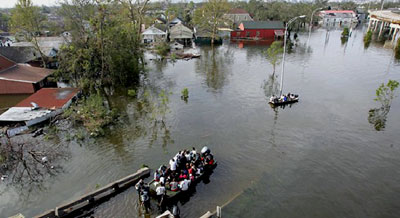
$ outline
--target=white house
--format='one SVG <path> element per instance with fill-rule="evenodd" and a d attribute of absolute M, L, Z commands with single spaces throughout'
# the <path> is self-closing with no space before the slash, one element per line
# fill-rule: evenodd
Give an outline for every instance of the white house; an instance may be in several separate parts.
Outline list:
<path fill-rule="evenodd" d="M 351 10 L 327 10 L 319 12 L 319 15 L 322 19 L 322 25 L 325 27 L 348 27 L 352 25 L 353 24 L 358 22 L 357 16 L 355 12 Z"/>
<path fill-rule="evenodd" d="M 2 46 L 7 47 L 12 46 L 13 43 L 11 39 L 7 37 L 1 38 L 0 36 L 0 47 Z"/>
<path fill-rule="evenodd" d="M 156 43 L 160 42 L 165 41 L 167 37 L 167 33 L 153 26 L 152 26 L 148 28 L 143 32 L 142 33 L 143 39 L 143 43 L 147 44 L 152 43 Z"/>

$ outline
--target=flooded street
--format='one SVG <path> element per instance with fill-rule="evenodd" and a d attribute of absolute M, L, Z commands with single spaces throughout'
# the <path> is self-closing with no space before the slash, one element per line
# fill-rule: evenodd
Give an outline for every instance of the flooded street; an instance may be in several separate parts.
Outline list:
<path fill-rule="evenodd" d="M 377 131 L 368 119 L 370 109 L 379 108 L 379 103 L 374 101 L 375 91 L 379 85 L 391 79 L 400 81 L 400 64 L 393 59 L 393 51 L 378 44 L 372 44 L 368 49 L 364 49 L 363 40 L 364 29 L 355 30 L 346 44 L 342 44 L 340 38 L 341 31 L 316 30 L 311 36 L 310 49 L 306 49 L 307 33 L 299 34 L 299 44 L 286 58 L 284 92 L 291 92 L 300 94 L 300 101 L 290 107 L 272 109 L 268 104 L 272 67 L 262 52 L 267 49 L 267 45 L 240 45 L 236 43 L 226 43 L 213 50 L 206 46 L 201 47 L 201 59 L 161 63 L 149 62 L 149 72 L 146 80 L 153 92 L 165 91 L 173 93 L 169 95 L 168 111 L 165 116 L 165 126 L 154 126 L 139 116 L 134 99 L 124 96 L 117 96 L 112 100 L 124 115 L 123 124 L 111 128 L 104 138 L 88 138 L 82 141 L 64 139 L 67 132 L 60 132 L 60 137 L 45 143 L 63 144 L 71 149 L 71 158 L 64 163 L 63 172 L 49 178 L 39 186 L 17 186 L 0 184 L 0 213 L 2 218 L 21 212 L 28 218 L 67 202 L 108 183 L 133 173 L 144 164 L 153 169 L 168 161 L 177 151 L 194 146 L 199 150 L 207 144 L 214 154 L 218 164 L 208 184 L 200 183 L 190 200 L 178 204 L 182 217 L 198 217 L 220 205 L 233 201 L 221 210 L 226 217 L 400 217 L 400 118 L 400 96 L 394 99 L 386 118 L 385 127 Z M 132 188 L 116 196 L 94 210 L 93 217 L 139 217 L 136 191 Z M 189 91 L 188 103 L 180 98 L 181 90 L 186 87 Z M 276 69 L 279 76 L 281 68 L 280 64 Z M 158 211 L 153 207 L 155 215 Z"/>

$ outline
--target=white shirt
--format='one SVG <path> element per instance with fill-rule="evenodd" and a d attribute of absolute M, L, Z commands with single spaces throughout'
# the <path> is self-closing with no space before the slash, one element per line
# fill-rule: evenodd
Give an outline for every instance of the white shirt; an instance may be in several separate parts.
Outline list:
<path fill-rule="evenodd" d="M 169 164 L 170 164 L 170 168 L 173 172 L 174 171 L 176 170 L 176 161 L 172 161 L 172 159 Z"/>
<path fill-rule="evenodd" d="M 181 190 L 184 191 L 188 190 L 190 184 L 190 180 L 186 179 L 182 181 L 181 181 L 179 185 Z"/>
<path fill-rule="evenodd" d="M 157 195 L 161 195 L 165 194 L 165 187 L 163 186 L 158 186 L 156 189 L 156 193 Z"/>
<path fill-rule="evenodd" d="M 189 161 L 191 160 L 191 155 L 189 154 L 185 154 L 186 160 Z"/>
<path fill-rule="evenodd" d="M 160 184 L 163 183 L 161 184 L 165 184 L 165 177 L 161 176 L 160 179 Z"/>

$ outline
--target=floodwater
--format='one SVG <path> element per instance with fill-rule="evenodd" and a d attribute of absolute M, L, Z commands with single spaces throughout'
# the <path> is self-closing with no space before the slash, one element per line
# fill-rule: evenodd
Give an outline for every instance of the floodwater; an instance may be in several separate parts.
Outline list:
<path fill-rule="evenodd" d="M 180 60 L 174 63 L 149 63 L 149 74 L 145 80 L 153 92 L 163 90 L 170 92 L 167 112 L 164 118 L 165 125 L 149 123 L 147 119 L 140 117 L 134 99 L 122 96 L 113 98 L 114 104 L 124 111 L 123 124 L 112 128 L 105 138 L 66 141 L 61 138 L 58 142 L 70 147 L 72 157 L 64 163 L 64 172 L 48 178 L 40 187 L 29 190 L 1 185 L 0 214 L 7 216 L 20 212 L 29 217 L 70 201 L 101 186 L 135 172 L 144 163 L 153 169 L 166 162 L 179 150 L 196 146 L 198 150 L 206 144 L 210 147 L 219 163 L 207 184 L 201 183 L 196 186 L 196 191 L 189 200 L 178 204 L 182 217 L 197 217 L 229 202 L 221 211 L 225 217 L 400 217 L 400 98 L 395 98 L 385 116 L 384 128 L 378 128 L 369 122 L 369 110 L 381 107 L 374 99 L 376 90 L 380 84 L 391 79 L 400 81 L 400 64 L 393 59 L 393 51 L 378 44 L 373 44 L 366 50 L 363 44 L 363 29 L 356 30 L 344 45 L 340 39 L 341 32 L 320 29 L 311 34 L 310 49 L 305 49 L 308 34 L 300 34 L 299 46 L 286 56 L 284 92 L 300 93 L 301 101 L 289 107 L 272 109 L 267 103 L 272 82 L 269 78 L 273 68 L 262 53 L 268 47 L 261 44 L 252 45 L 228 43 L 213 50 L 209 47 L 201 47 L 202 58 L 188 61 Z M 94 210 L 94 217 L 139 217 L 137 194 L 132 188 L 114 197 Z M 186 103 L 180 97 L 181 89 L 189 88 L 189 98 Z"/>
<path fill-rule="evenodd" d="M 29 94 L 15 94 L 11 95 L 0 95 L 0 113 L 4 112 L 9 108 L 16 105 L 18 103 L 23 100 L 29 96 Z"/>

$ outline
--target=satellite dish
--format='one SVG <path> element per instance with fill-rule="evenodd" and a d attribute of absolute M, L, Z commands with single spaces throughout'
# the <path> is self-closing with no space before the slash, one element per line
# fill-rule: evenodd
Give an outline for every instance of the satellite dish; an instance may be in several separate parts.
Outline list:
<path fill-rule="evenodd" d="M 35 110 L 40 108 L 40 107 L 37 103 L 33 102 L 29 103 L 33 106 L 32 110 Z"/>

